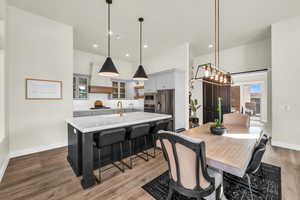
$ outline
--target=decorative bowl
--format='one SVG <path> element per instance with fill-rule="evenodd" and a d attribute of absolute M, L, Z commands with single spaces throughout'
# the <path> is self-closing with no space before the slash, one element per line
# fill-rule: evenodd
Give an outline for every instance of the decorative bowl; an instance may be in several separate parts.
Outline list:
<path fill-rule="evenodd" d="M 212 134 L 217 135 L 223 135 L 226 131 L 227 129 L 225 127 L 221 126 L 222 127 L 217 127 L 213 125 L 213 126 L 210 127 L 210 130 Z"/>

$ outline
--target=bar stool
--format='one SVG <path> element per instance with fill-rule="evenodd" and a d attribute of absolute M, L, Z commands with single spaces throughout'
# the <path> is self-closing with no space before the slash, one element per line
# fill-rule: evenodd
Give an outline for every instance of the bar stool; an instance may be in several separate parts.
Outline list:
<path fill-rule="evenodd" d="M 98 182 L 101 183 L 101 163 L 102 165 L 101 158 L 101 152 L 104 147 L 111 146 L 112 148 L 112 155 L 114 155 L 113 150 L 113 145 L 115 144 L 119 144 L 120 150 L 120 158 L 118 161 L 121 163 L 122 167 L 122 168 L 114 162 L 113 158 L 114 159 L 112 156 L 112 164 L 122 172 L 124 173 L 125 170 L 124 163 L 122 160 L 123 158 L 123 143 L 125 140 L 126 133 L 126 129 L 124 128 L 118 128 L 120 129 L 116 129 L 104 131 L 100 132 L 100 133 L 97 139 L 96 138 L 95 147 L 96 147 L 98 151 L 99 161 L 99 178 Z"/>
<path fill-rule="evenodd" d="M 150 125 L 148 124 L 142 124 L 140 125 L 136 125 L 132 126 L 130 131 L 128 140 L 129 140 L 130 158 L 130 165 L 124 164 L 130 169 L 132 169 L 133 165 L 133 160 L 132 155 L 137 155 L 135 156 L 147 161 L 149 160 L 148 156 L 149 156 L 148 152 L 142 151 L 141 153 L 147 156 L 145 158 L 137 153 L 135 153 L 135 144 L 137 140 L 137 139 L 144 138 L 144 144 L 147 148 L 147 136 L 149 135 Z"/>
<path fill-rule="evenodd" d="M 157 140 L 157 136 L 155 135 L 159 132 L 158 131 L 162 130 L 166 131 L 168 130 L 169 122 L 170 121 L 158 121 L 157 123 L 156 121 L 154 128 L 151 132 L 150 134 L 151 134 L 153 142 L 154 148 L 153 147 L 154 151 L 153 149 L 153 155 L 150 154 L 150 157 L 155 158 L 156 156 L 156 151 L 157 147 L 161 148 L 160 142 Z"/>

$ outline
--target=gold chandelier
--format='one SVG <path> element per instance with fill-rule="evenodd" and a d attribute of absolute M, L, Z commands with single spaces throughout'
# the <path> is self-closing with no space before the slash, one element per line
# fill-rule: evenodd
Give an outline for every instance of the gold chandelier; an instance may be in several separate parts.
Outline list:
<path fill-rule="evenodd" d="M 220 5 L 219 0 L 214 0 L 214 64 L 210 63 L 199 65 L 196 74 L 195 79 L 197 79 L 197 76 L 200 68 L 204 72 L 202 77 L 200 78 L 207 82 L 224 85 L 229 85 L 233 82 L 232 81 L 230 73 L 226 72 L 225 71 L 220 69 Z"/>

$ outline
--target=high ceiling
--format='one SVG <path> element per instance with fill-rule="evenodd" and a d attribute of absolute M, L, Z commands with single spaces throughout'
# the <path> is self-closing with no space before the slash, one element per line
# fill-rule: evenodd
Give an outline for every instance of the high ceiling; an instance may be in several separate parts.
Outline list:
<path fill-rule="evenodd" d="M 134 61 L 138 59 L 139 50 L 138 25 L 137 19 L 141 16 L 145 18 L 144 27 L 144 38 L 149 47 L 144 51 L 145 57 L 154 55 L 161 50 L 167 49 L 186 42 L 190 42 L 194 55 L 199 55 L 208 52 L 208 46 L 210 42 L 212 14 L 212 0 L 114 0 L 111 11 L 112 17 L 112 30 L 114 34 L 112 42 L 112 55 L 119 58 Z M 300 0 L 221 0 L 221 48 L 228 48 L 264 39 L 270 36 L 270 24 L 274 23 L 283 19 L 295 16 L 300 15 Z M 51 19 L 70 25 L 74 27 L 74 44 L 75 48 L 85 51 L 106 55 L 106 48 L 107 6 L 104 0 L 8 0 L 9 4 L 14 6 Z M 93 44 L 100 44 L 98 49 L 93 48 Z M 116 39 L 116 34 L 120 35 L 120 39 Z M 129 53 L 130 57 L 124 56 Z"/>

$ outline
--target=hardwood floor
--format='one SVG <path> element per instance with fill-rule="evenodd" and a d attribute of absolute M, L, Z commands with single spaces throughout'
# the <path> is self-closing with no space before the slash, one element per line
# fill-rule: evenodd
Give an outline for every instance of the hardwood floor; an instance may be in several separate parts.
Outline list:
<path fill-rule="evenodd" d="M 83 200 L 81 199 L 90 200 L 96 199 L 107 200 L 137 200 L 141 199 L 146 200 L 154 199 L 140 187 L 167 170 L 167 166 L 161 155 L 147 162 L 136 158 L 134 168 L 123 173 L 114 168 L 108 170 L 103 173 L 103 183 L 87 190 L 82 189 L 80 183 L 80 179 L 74 175 L 66 159 L 67 152 L 67 148 L 61 148 L 12 159 L 10 162 L 0 187 L 0 199 L 11 200 L 22 199 L 39 200 L 50 199 Z M 300 200 L 300 152 L 277 148 L 268 147 L 268 150 L 265 155 L 264 162 L 276 165 L 282 167 L 282 182 L 283 200 Z M 97 170 L 94 174 L 98 175 Z"/>

